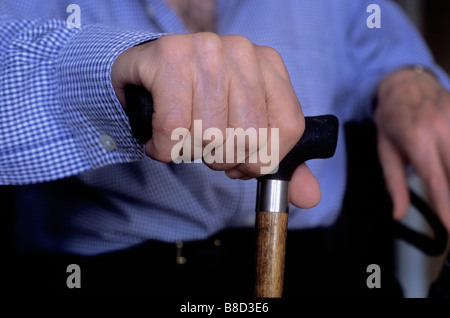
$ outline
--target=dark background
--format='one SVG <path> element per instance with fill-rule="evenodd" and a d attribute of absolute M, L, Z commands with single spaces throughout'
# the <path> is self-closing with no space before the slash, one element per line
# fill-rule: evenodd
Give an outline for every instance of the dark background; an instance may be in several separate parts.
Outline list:
<path fill-rule="evenodd" d="M 437 62 L 446 72 L 450 74 L 450 0 L 396 0 L 415 24 L 428 44 Z"/>
<path fill-rule="evenodd" d="M 450 1 L 447 0 L 433 1 L 428 0 L 424 6 L 424 14 L 425 20 L 424 35 L 438 63 L 450 74 Z"/>

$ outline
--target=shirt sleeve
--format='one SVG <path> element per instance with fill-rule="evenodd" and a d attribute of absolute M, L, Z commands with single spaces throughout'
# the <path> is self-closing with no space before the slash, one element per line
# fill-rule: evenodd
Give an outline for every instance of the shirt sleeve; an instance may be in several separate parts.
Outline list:
<path fill-rule="evenodd" d="M 353 1 L 347 5 L 353 8 L 353 17 L 349 18 L 348 29 L 349 56 L 354 61 L 357 72 L 356 89 L 358 96 L 358 104 L 364 108 L 364 117 L 372 117 L 373 103 L 378 83 L 390 73 L 402 68 L 420 65 L 432 72 L 441 82 L 444 87 L 450 88 L 450 82 L 447 75 L 435 62 L 431 53 L 421 35 L 398 6 L 391 1 L 385 0 L 375 0 L 368 3 L 362 1 L 355 5 Z M 367 9 L 370 4 L 376 4 L 379 8 L 379 16 L 370 16 L 376 12 Z M 372 18 L 380 19 L 379 28 L 371 27 Z"/>
<path fill-rule="evenodd" d="M 104 25 L 87 25 L 80 28 L 67 28 L 66 22 L 58 19 L 36 20 L 15 20 L 0 16 L 0 184 L 26 184 L 49 181 L 66 177 L 88 170 L 115 163 L 135 161 L 143 156 L 143 148 L 132 136 L 127 117 L 116 97 L 110 79 L 111 65 L 119 54 L 130 47 L 162 35 Z"/>

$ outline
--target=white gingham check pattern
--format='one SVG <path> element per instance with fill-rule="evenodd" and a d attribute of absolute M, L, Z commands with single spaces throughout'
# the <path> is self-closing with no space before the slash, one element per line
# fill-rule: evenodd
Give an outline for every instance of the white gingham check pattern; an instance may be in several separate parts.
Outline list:
<path fill-rule="evenodd" d="M 109 72 L 115 57 L 127 48 L 158 36 L 157 34 L 104 25 L 88 25 L 79 29 L 66 27 L 66 22 L 58 19 L 12 20 L 3 17 L 1 21 L 0 44 L 1 63 L 0 82 L 1 87 L 0 98 L 0 184 L 16 184 L 41 182 L 63 178 L 80 172 L 118 162 L 134 161 L 142 157 L 142 149 L 131 136 L 128 122 L 112 90 Z M 105 134 L 113 136 L 118 146 L 118 151 L 108 152 L 101 146 L 100 137 Z"/>

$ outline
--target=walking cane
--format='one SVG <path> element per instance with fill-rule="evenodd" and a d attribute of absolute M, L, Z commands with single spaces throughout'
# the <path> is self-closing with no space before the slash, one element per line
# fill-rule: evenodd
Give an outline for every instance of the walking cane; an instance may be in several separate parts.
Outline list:
<path fill-rule="evenodd" d="M 294 171 L 300 164 L 310 159 L 328 158 L 333 156 L 336 148 L 338 132 L 338 122 L 337 117 L 330 115 L 311 117 L 305 117 L 305 130 L 303 136 L 285 158 L 280 162 L 278 171 L 274 174 L 269 174 L 258 178 L 256 209 L 256 230 L 257 234 L 255 292 L 255 296 L 259 298 L 280 298 L 283 292 L 284 270 L 289 204 L 288 185 Z"/>
<path fill-rule="evenodd" d="M 277 298 L 282 297 L 283 289 L 284 271 L 289 203 L 288 185 L 294 171 L 302 163 L 310 159 L 321 158 L 328 158 L 333 156 L 336 148 L 338 132 L 338 122 L 337 117 L 330 115 L 311 117 L 305 117 L 305 130 L 303 135 L 296 145 L 280 163 L 278 172 L 258 178 L 256 209 L 256 258 L 255 297 L 262 298 Z M 153 103 L 151 95 L 143 87 L 129 86 L 126 90 L 126 96 L 127 112 L 134 135 L 140 142 L 144 143 L 152 137 L 151 120 L 153 112 Z"/>

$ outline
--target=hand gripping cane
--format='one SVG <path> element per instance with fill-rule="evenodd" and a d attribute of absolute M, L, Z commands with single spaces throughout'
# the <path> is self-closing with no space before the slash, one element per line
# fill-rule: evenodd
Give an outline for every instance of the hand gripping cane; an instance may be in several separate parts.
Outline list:
<path fill-rule="evenodd" d="M 321 158 L 328 158 L 333 156 L 336 148 L 338 132 L 338 122 L 337 117 L 330 115 L 311 117 L 305 117 L 305 130 L 303 135 L 296 145 L 280 163 L 276 173 L 258 178 L 256 210 L 256 230 L 257 234 L 255 296 L 259 298 L 277 298 L 282 296 L 284 273 L 284 266 L 286 247 L 287 225 L 289 206 L 288 184 L 296 168 L 302 163 L 310 159 Z M 126 97 L 127 111 L 134 136 L 143 144 L 152 137 L 151 121 L 153 112 L 153 103 L 151 95 L 143 87 L 129 86 L 126 90 Z"/>

